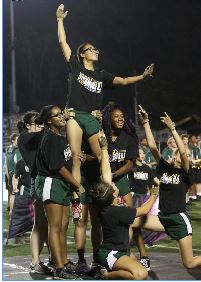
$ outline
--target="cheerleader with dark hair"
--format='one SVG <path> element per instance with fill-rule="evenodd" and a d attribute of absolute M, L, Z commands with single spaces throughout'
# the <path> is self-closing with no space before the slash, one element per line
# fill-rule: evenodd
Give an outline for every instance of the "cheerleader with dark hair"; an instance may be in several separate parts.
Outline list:
<path fill-rule="evenodd" d="M 26 192 L 32 197 L 34 205 L 34 223 L 33 228 L 31 233 L 30 242 L 31 247 L 32 261 L 30 267 L 32 273 L 36 273 L 48 275 L 51 273 L 48 267 L 44 263 L 40 261 L 40 254 L 42 250 L 45 242 L 48 247 L 48 229 L 47 220 L 44 211 L 43 206 L 41 202 L 35 200 L 34 187 L 35 179 L 37 174 L 36 165 L 36 156 L 39 142 L 43 133 L 43 126 L 39 120 L 39 113 L 35 111 L 28 111 L 24 116 L 22 120 L 18 122 L 17 126 L 19 131 L 20 135 L 18 139 L 18 146 L 23 159 L 22 161 L 28 168 L 31 179 L 30 184 L 30 190 L 26 186 Z"/>
<path fill-rule="evenodd" d="M 72 263 L 67 257 L 67 249 L 66 238 L 69 218 L 69 207 L 72 194 L 71 189 L 80 194 L 86 191 L 84 189 L 75 179 L 71 173 L 72 164 L 71 159 L 71 151 L 66 139 L 61 133 L 61 129 L 65 127 L 66 122 L 63 113 L 59 107 L 55 105 L 47 105 L 41 110 L 40 117 L 45 126 L 45 129 L 38 149 L 36 162 L 38 175 L 36 176 L 35 189 L 37 197 L 43 204 L 47 218 L 49 233 L 48 231 L 50 249 L 52 258 L 56 266 L 54 273 L 54 279 L 64 279 L 73 278 L 72 273 L 69 278 L 70 267 Z"/>
<path fill-rule="evenodd" d="M 63 21 L 67 15 L 67 11 L 64 13 L 64 6 L 62 3 L 57 10 L 56 15 L 58 23 L 58 32 L 59 42 L 65 58 L 69 66 L 69 91 L 70 89 L 68 107 L 71 107 L 75 109 L 75 118 L 68 121 L 67 126 L 67 130 L 68 138 L 72 152 L 73 162 L 73 168 L 72 173 L 78 182 L 80 182 L 80 166 L 81 164 L 79 155 L 81 152 L 82 137 L 83 133 L 87 136 L 89 144 L 94 155 L 100 160 L 101 151 L 98 142 L 98 132 L 101 126 L 98 121 L 92 114 L 96 115 L 99 111 L 102 105 L 103 93 L 103 89 L 110 89 L 117 85 L 126 85 L 133 84 L 144 79 L 144 78 L 152 75 L 153 69 L 153 64 L 147 67 L 142 75 L 124 78 L 113 75 L 104 70 L 100 70 L 94 65 L 98 60 L 99 54 L 99 50 L 93 45 L 88 42 L 80 45 L 77 51 L 77 56 L 72 56 L 70 47 L 67 41 L 63 23 Z"/>
<path fill-rule="evenodd" d="M 132 122 L 127 115 L 125 111 L 121 106 L 117 105 L 107 105 L 103 110 L 102 124 L 108 143 L 108 149 L 110 158 L 110 162 L 112 173 L 113 180 L 118 188 L 119 190 L 119 195 L 123 197 L 123 199 L 129 207 L 133 207 L 133 202 L 131 193 L 131 189 L 128 180 L 127 175 L 132 169 L 138 154 L 138 139 L 135 128 Z"/>

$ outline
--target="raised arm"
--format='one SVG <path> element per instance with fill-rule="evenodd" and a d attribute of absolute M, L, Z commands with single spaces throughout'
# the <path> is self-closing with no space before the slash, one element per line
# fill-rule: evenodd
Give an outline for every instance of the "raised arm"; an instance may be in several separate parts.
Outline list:
<path fill-rule="evenodd" d="M 102 181 L 103 181 L 110 184 L 112 183 L 112 174 L 109 160 L 108 147 L 107 140 L 105 135 L 103 131 L 100 131 L 99 134 L 99 142 L 101 150 L 101 167 Z"/>
<path fill-rule="evenodd" d="M 147 112 L 139 105 L 139 109 L 138 114 L 140 120 L 145 130 L 146 137 L 148 145 L 150 149 L 150 150 L 157 162 L 159 162 L 161 155 L 157 147 L 152 131 L 150 127 L 148 116 Z"/>
<path fill-rule="evenodd" d="M 163 117 L 161 117 L 161 121 L 168 127 L 171 133 L 174 138 L 178 148 L 180 154 L 181 160 L 181 164 L 183 168 L 187 173 L 189 169 L 189 162 L 187 154 L 186 149 L 180 137 L 175 128 L 175 124 L 171 119 L 165 111 L 165 116 Z"/>
<path fill-rule="evenodd" d="M 66 58 L 67 61 L 69 61 L 71 56 L 71 50 L 68 44 L 66 39 L 66 35 L 64 27 L 63 21 L 67 15 L 68 11 L 64 12 L 64 5 L 62 4 L 57 8 L 56 15 L 58 23 L 58 36 L 60 45 L 65 58 Z"/>
<path fill-rule="evenodd" d="M 152 75 L 154 68 L 154 64 L 149 65 L 151 66 L 147 66 L 142 75 L 129 77 L 125 78 L 119 77 L 115 77 L 113 81 L 113 84 L 116 85 L 125 85 L 134 84 L 142 80 L 147 77 L 152 77 Z"/>

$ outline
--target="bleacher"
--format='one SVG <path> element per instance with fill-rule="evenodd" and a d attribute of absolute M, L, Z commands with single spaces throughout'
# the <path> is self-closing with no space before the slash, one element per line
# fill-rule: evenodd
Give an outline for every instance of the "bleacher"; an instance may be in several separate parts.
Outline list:
<path fill-rule="evenodd" d="M 10 143 L 10 135 L 13 133 L 19 134 L 17 133 L 19 133 L 17 128 L 17 124 L 20 119 L 21 121 L 21 117 L 22 119 L 23 114 L 4 114 L 3 119 L 3 144 L 5 149 Z"/>

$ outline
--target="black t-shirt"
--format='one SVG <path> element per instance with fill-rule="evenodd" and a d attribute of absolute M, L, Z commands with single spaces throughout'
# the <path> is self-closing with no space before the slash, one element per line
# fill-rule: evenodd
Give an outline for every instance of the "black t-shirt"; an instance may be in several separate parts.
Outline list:
<path fill-rule="evenodd" d="M 62 179 L 61 175 L 57 171 L 63 166 L 65 166 L 71 173 L 72 167 L 72 161 L 71 157 L 72 155 L 69 144 L 68 144 L 66 139 L 64 136 L 58 135 L 54 133 L 50 130 L 49 129 L 45 129 L 44 133 L 41 139 L 40 145 L 37 154 L 36 163 L 38 174 L 42 176 L 50 176 L 50 177 Z"/>
<path fill-rule="evenodd" d="M 129 173 L 129 181 L 131 188 L 132 192 L 133 192 L 137 194 L 147 194 L 149 186 L 150 188 L 153 183 L 153 180 L 155 177 L 150 167 L 145 164 L 140 165 L 135 165 L 132 171 L 132 172 Z"/>
<path fill-rule="evenodd" d="M 114 172 L 121 168 L 125 163 L 126 160 L 130 160 L 134 162 L 135 162 L 136 157 L 135 152 L 135 143 L 134 139 L 123 130 L 122 129 L 120 134 L 112 144 L 112 155 L 110 155 L 110 163 L 112 172 Z"/>
<path fill-rule="evenodd" d="M 109 89 L 113 88 L 113 81 L 115 76 L 103 70 L 102 71 L 98 70 L 92 71 L 88 70 L 77 60 L 75 56 L 71 56 L 68 64 L 69 66 L 69 88 L 68 107 L 72 107 L 76 110 L 78 110 L 91 113 L 92 110 L 100 109 L 102 105 L 103 93 L 102 89 Z"/>
<path fill-rule="evenodd" d="M 189 187 L 191 183 L 191 170 L 190 168 L 187 174 L 182 168 L 175 168 L 167 162 L 162 158 L 161 158 L 159 163 L 157 167 L 158 172 L 161 177 L 160 179 L 159 200 L 159 209 L 162 213 L 167 214 L 178 213 L 187 211 L 186 210 L 186 194 Z"/>
<path fill-rule="evenodd" d="M 30 175 L 33 178 L 35 178 L 37 174 L 36 163 L 36 157 L 37 151 L 40 141 L 41 137 L 43 134 L 43 130 L 40 132 L 31 132 L 33 133 L 25 132 L 21 133 L 18 139 L 18 146 L 23 159 L 28 167 L 29 167 Z"/>
<path fill-rule="evenodd" d="M 19 176 L 18 185 L 18 189 L 23 185 L 27 187 L 31 186 L 31 180 L 30 176 L 29 167 L 28 167 L 23 159 L 19 160 L 16 164 L 15 169 L 15 175 L 17 179 Z"/>
<path fill-rule="evenodd" d="M 123 206 L 115 206 L 111 205 L 102 209 L 101 214 L 101 222 L 103 233 L 103 238 L 102 247 L 110 250 L 125 250 L 128 248 L 129 242 L 129 225 L 132 224 L 135 218 L 136 214 L 136 209 Z"/>

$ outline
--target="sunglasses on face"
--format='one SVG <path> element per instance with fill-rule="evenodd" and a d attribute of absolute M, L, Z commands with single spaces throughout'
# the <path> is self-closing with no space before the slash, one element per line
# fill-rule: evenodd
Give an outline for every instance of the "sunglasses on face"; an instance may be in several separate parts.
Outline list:
<path fill-rule="evenodd" d="M 56 114 L 49 117 L 49 118 L 58 117 L 63 117 L 63 113 L 61 112 L 60 112 Z"/>
<path fill-rule="evenodd" d="M 39 128 L 44 128 L 44 125 L 42 123 L 41 125 L 34 123 L 30 123 L 30 125 L 33 125 Z"/>
<path fill-rule="evenodd" d="M 90 47 L 82 51 L 82 53 L 87 52 L 85 51 L 98 52 L 99 54 L 99 50 L 97 48 L 93 47 Z"/>

